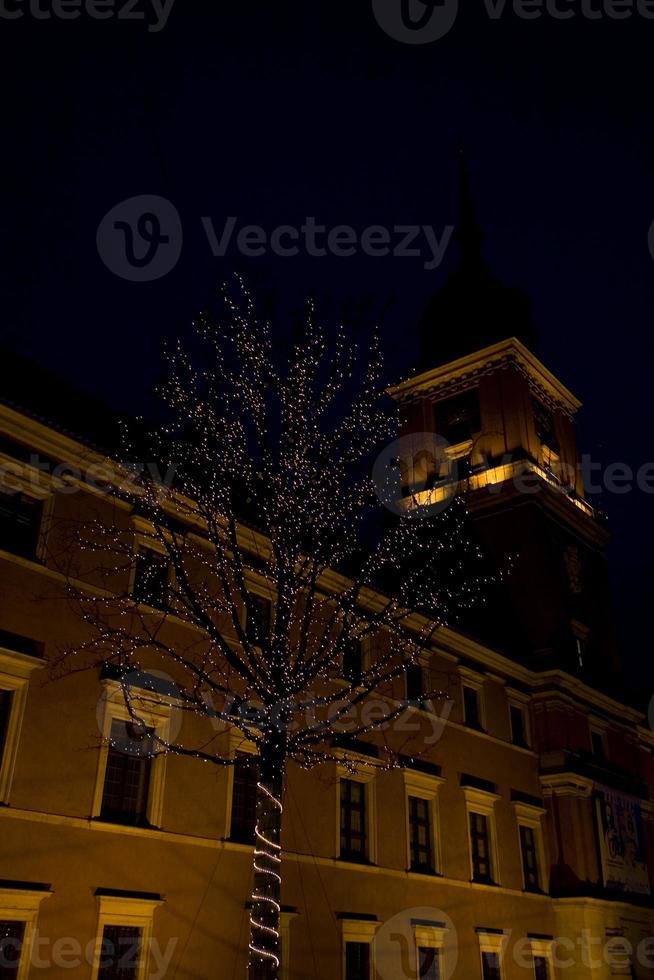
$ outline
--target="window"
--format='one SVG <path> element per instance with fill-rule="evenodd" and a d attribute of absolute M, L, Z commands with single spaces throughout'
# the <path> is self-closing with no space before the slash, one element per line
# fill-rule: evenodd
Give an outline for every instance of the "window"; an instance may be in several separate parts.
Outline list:
<path fill-rule="evenodd" d="M 501 980 L 501 971 L 499 954 L 495 952 L 482 952 L 482 974 L 483 980 Z"/>
<path fill-rule="evenodd" d="M 366 810 L 366 788 L 364 783 L 350 779 L 341 779 L 340 784 L 340 854 L 341 858 L 352 861 L 363 862 L 367 860 Z"/>
<path fill-rule="evenodd" d="M 346 942 L 345 947 L 345 980 L 369 980 L 370 976 L 370 944 L 366 942 Z"/>
<path fill-rule="evenodd" d="M 8 920 L 0 920 L 0 980 L 14 980 L 18 975 L 24 942 L 25 928 L 25 922 Z"/>
<path fill-rule="evenodd" d="M 152 740 L 153 729 L 130 721 L 114 719 L 111 726 L 109 747 L 106 765 L 103 795 L 100 815 L 102 819 L 120 823 L 147 824 L 147 806 L 154 746 Z"/>
<path fill-rule="evenodd" d="M 409 796 L 408 802 L 409 810 L 410 856 L 410 870 L 415 871 L 434 871 L 434 861 L 432 843 L 431 805 L 429 800 L 412 796 Z"/>
<path fill-rule="evenodd" d="M 424 693 L 424 683 L 423 670 L 421 664 L 408 664 L 405 669 L 406 700 L 411 703 L 422 705 L 422 701 Z"/>
<path fill-rule="evenodd" d="M 534 803 L 514 800 L 513 805 L 518 825 L 519 842 L 523 875 L 523 886 L 525 891 L 540 892 L 548 889 L 548 875 L 544 849 L 541 822 L 546 810 Z"/>
<path fill-rule="evenodd" d="M 19 491 L 11 491 L 4 487 L 0 487 L 0 549 L 24 558 L 33 559 L 37 554 L 43 505 L 42 501 Z"/>
<path fill-rule="evenodd" d="M 478 730 L 482 730 L 480 703 L 480 691 L 476 688 L 467 685 L 463 685 L 464 724 L 468 727 Z"/>
<path fill-rule="evenodd" d="M 2 765 L 12 706 L 14 692 L 0 689 L 0 768 Z"/>
<path fill-rule="evenodd" d="M 541 444 L 556 453 L 559 453 L 559 443 L 555 433 L 555 427 L 553 415 L 549 408 L 537 398 L 533 398 L 532 403 L 534 422 L 537 437 Z"/>
<path fill-rule="evenodd" d="M 604 733 L 598 730 L 591 730 L 591 743 L 592 753 L 596 760 L 602 762 L 606 761 L 606 754 Z"/>
<path fill-rule="evenodd" d="M 98 980 L 137 980 L 142 938 L 141 930 L 134 926 L 106 925 L 103 931 L 101 946 Z"/>
<path fill-rule="evenodd" d="M 342 946 L 342 977 L 346 980 L 369 980 L 374 973 L 374 951 L 372 945 L 379 923 L 373 915 L 362 915 L 356 919 L 341 918 L 343 948 Z"/>
<path fill-rule="evenodd" d="M 104 680 L 101 700 L 103 745 L 100 749 L 92 814 L 96 818 L 116 823 L 138 826 L 159 826 L 162 817 L 166 753 L 159 750 L 159 739 L 164 744 L 169 737 L 173 706 L 166 701 L 158 702 L 151 688 L 140 694 L 140 688 L 135 685 L 130 688 L 130 702 L 134 718 L 130 714 L 120 682 L 114 679 Z"/>
<path fill-rule="evenodd" d="M 257 593 L 249 593 L 248 597 L 249 609 L 246 613 L 245 620 L 245 630 L 248 641 L 253 644 L 260 644 L 270 637 L 272 629 L 272 617 L 273 607 L 270 599 Z"/>
<path fill-rule="evenodd" d="M 99 917 L 93 962 L 92 980 L 144 980 L 148 975 L 148 961 L 151 943 L 152 923 L 155 909 L 163 903 L 159 896 L 145 897 L 133 897 L 128 893 L 96 893 L 99 904 Z"/>
<path fill-rule="evenodd" d="M 473 881 L 492 884 L 491 846 L 490 835 L 487 816 L 476 812 L 469 812 Z"/>
<path fill-rule="evenodd" d="M 440 980 L 440 955 L 438 950 L 430 947 L 418 947 L 418 974 L 419 980 Z"/>
<path fill-rule="evenodd" d="M 530 891 L 540 891 L 540 881 L 538 855 L 536 832 L 534 828 L 529 826 L 522 825 L 519 827 L 524 883 L 525 890 Z"/>
<path fill-rule="evenodd" d="M 528 747 L 529 742 L 527 736 L 526 728 L 525 709 L 521 705 L 510 704 L 509 708 L 511 729 L 511 737 L 513 744 L 522 747 Z"/>
<path fill-rule="evenodd" d="M 133 596 L 137 601 L 153 608 L 162 610 L 167 608 L 169 599 L 169 561 L 167 556 L 150 548 L 143 548 L 137 553 L 134 579 Z"/>
<path fill-rule="evenodd" d="M 30 969 L 31 949 L 36 930 L 36 923 L 41 902 L 52 893 L 46 889 L 29 885 L 22 887 L 0 888 L 0 980 L 26 980 Z"/>
<path fill-rule="evenodd" d="M 17 755 L 20 732 L 27 698 L 29 677 L 33 670 L 43 666 L 43 661 L 36 657 L 7 648 L 2 644 L 11 642 L 10 637 L 6 636 L 0 640 L 0 804 L 9 802 L 12 779 Z"/>
<path fill-rule="evenodd" d="M 538 956 L 534 958 L 534 972 L 535 980 L 550 980 L 549 963 L 545 957 Z"/>
<path fill-rule="evenodd" d="M 351 683 L 356 683 L 360 681 L 364 670 L 363 645 L 361 641 L 354 638 L 347 639 L 343 653 L 343 675 L 344 679 Z"/>
<path fill-rule="evenodd" d="M 435 424 L 436 433 L 452 445 L 457 445 L 474 437 L 481 429 L 481 420 L 478 391 L 474 389 L 439 402 L 434 406 Z"/>
<path fill-rule="evenodd" d="M 252 761 L 249 765 L 244 761 L 251 757 L 249 753 L 239 753 L 240 761 L 233 766 L 233 785 L 230 839 L 241 843 L 254 844 L 255 834 L 257 798 L 257 784 L 259 776 L 259 769 L 257 764 Z"/>

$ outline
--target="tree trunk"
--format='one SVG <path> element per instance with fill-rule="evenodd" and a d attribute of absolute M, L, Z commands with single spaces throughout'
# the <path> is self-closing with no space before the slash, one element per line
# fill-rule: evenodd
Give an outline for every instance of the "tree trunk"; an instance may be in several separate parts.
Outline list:
<path fill-rule="evenodd" d="M 257 792 L 257 815 L 254 857 L 254 876 L 250 925 L 248 980 L 277 980 L 280 976 L 281 953 L 280 938 L 281 888 L 281 844 L 282 805 L 285 753 L 276 748 L 262 751 L 260 763 L 260 771 Z"/>

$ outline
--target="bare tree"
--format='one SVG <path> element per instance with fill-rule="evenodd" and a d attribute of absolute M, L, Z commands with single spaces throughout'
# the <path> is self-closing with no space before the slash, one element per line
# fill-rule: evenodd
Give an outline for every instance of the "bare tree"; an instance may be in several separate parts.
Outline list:
<path fill-rule="evenodd" d="M 281 834 L 285 769 L 290 759 L 307 768 L 334 758 L 354 765 L 354 755 L 337 751 L 343 720 L 349 717 L 349 745 L 366 731 L 388 728 L 407 708 L 406 701 L 392 700 L 393 684 L 430 646 L 439 625 L 483 596 L 485 576 L 457 505 L 428 521 L 391 516 L 380 508 L 369 461 L 397 435 L 397 420 L 385 389 L 379 345 L 373 338 L 363 358 L 340 330 L 330 346 L 311 305 L 284 355 L 274 349 L 270 326 L 257 315 L 253 299 L 239 281 L 222 292 L 221 315 L 204 315 L 195 323 L 191 341 L 169 352 L 170 377 L 161 388 L 167 413 L 165 424 L 151 433 L 150 452 L 175 478 L 169 487 L 141 474 L 115 492 L 140 518 L 139 533 L 160 558 L 145 567 L 123 522 L 108 523 L 106 515 L 77 522 L 75 547 L 83 550 L 87 578 L 101 575 L 104 586 L 90 591 L 70 582 L 70 597 L 88 629 L 87 638 L 65 651 L 65 662 L 77 669 L 100 664 L 114 666 L 134 722 L 145 699 L 154 697 L 235 729 L 256 746 L 258 786 L 248 977 L 278 978 L 282 869 Z M 201 744 L 152 734 L 152 752 L 170 752 L 233 766 L 235 759 L 218 752 L 212 738 Z M 150 654 L 173 666 L 177 683 L 174 700 L 164 689 L 151 694 L 133 680 Z M 382 717 L 361 718 L 361 710 L 374 691 L 387 707 Z M 394 766 L 399 758 L 387 739 L 380 764 Z M 192 627 L 192 641 L 182 643 L 172 621 Z M 445 696 L 439 689 L 423 691 L 426 700 Z M 361 643 L 370 653 L 360 657 Z"/>

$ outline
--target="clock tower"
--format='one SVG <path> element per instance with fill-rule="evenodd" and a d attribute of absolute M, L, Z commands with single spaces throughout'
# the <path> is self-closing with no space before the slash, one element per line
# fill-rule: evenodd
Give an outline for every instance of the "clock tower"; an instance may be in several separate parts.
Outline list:
<path fill-rule="evenodd" d="M 474 623 L 463 624 L 483 639 L 537 669 L 563 668 L 597 684 L 608 679 L 616 665 L 605 549 L 608 537 L 603 519 L 586 500 L 578 452 L 575 419 L 581 403 L 539 359 L 529 299 L 523 292 L 505 287 L 493 274 L 483 256 L 483 238 L 470 197 L 465 161 L 461 155 L 460 207 L 456 239 L 460 257 L 456 269 L 428 304 L 420 324 L 421 357 L 418 372 L 392 391 L 400 405 L 407 448 L 433 435 L 442 447 L 426 468 L 403 467 L 403 498 L 406 507 L 430 507 L 451 493 L 454 485 L 465 495 L 475 531 L 502 579 Z"/>

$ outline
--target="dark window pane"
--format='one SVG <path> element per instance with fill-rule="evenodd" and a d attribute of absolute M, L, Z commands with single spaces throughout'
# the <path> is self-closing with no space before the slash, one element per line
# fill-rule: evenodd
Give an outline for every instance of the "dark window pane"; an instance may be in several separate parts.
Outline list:
<path fill-rule="evenodd" d="M 409 807 L 410 848 L 411 854 L 411 871 L 433 871 L 432 835 L 430 806 L 429 801 L 415 797 L 409 797 L 408 803 Z"/>
<path fill-rule="evenodd" d="M 18 975 L 25 930 L 25 922 L 0 920 L 0 980 L 13 980 Z"/>
<path fill-rule="evenodd" d="M 439 952 L 433 948 L 420 947 L 418 950 L 418 964 L 419 968 L 418 972 L 419 980 L 440 980 L 440 967 Z"/>
<path fill-rule="evenodd" d="M 526 890 L 535 891 L 539 890 L 540 886 L 538 863 L 536 834 L 533 828 L 525 826 L 520 826 L 520 837 L 524 877 Z"/>
<path fill-rule="evenodd" d="M 230 835 L 231 839 L 243 843 L 254 843 L 255 835 L 257 794 L 257 784 L 259 776 L 259 770 L 258 765 L 251 763 L 246 765 L 246 760 L 253 757 L 242 755 L 242 761 L 234 766 L 232 809 Z"/>
<path fill-rule="evenodd" d="M 42 511 L 42 502 L 19 492 L 10 492 L 0 486 L 0 549 L 22 557 L 31 559 L 36 556 Z"/>
<path fill-rule="evenodd" d="M 490 859 L 490 846 L 488 820 L 486 816 L 478 813 L 470 813 L 470 831 L 473 871 L 473 880 L 485 883 L 492 883 L 492 871 Z"/>
<path fill-rule="evenodd" d="M 140 949 L 141 930 L 134 927 L 110 925 L 104 927 L 102 942 L 98 980 L 137 980 Z"/>
<path fill-rule="evenodd" d="M 549 980 L 550 973 L 549 972 L 549 965 L 547 959 L 540 957 L 534 957 L 534 964 L 535 980 Z"/>
<path fill-rule="evenodd" d="M 592 731 L 591 736 L 592 751 L 594 756 L 600 761 L 604 761 L 606 757 L 603 735 L 600 732 Z"/>
<path fill-rule="evenodd" d="M 466 726 L 477 729 L 481 729 L 481 725 L 479 705 L 479 693 L 477 689 L 467 686 L 463 686 L 464 712 L 464 722 Z"/>
<path fill-rule="evenodd" d="M 248 599 L 250 609 L 246 614 L 245 632 L 249 641 L 254 644 L 260 644 L 270 637 L 272 629 L 272 603 L 270 599 L 255 593 L 250 593 Z"/>
<path fill-rule="evenodd" d="M 343 653 L 343 678 L 351 683 L 357 683 L 361 678 L 363 671 L 363 650 L 361 641 L 351 638 L 346 641 Z"/>
<path fill-rule="evenodd" d="M 474 389 L 443 401 L 436 404 L 434 409 L 436 433 L 452 445 L 458 444 L 474 437 L 481 429 L 481 421 L 478 392 Z"/>
<path fill-rule="evenodd" d="M 4 690 L 0 690 L 0 767 L 3 761 L 9 721 L 13 698 L 12 692 Z"/>
<path fill-rule="evenodd" d="M 365 797 L 365 787 L 362 783 L 352 780 L 343 779 L 340 783 L 340 852 L 342 858 L 355 861 L 365 861 L 367 855 Z"/>
<path fill-rule="evenodd" d="M 345 958 L 345 980 L 369 980 L 370 976 L 370 948 L 368 943 L 346 943 Z"/>
<path fill-rule="evenodd" d="M 153 730 L 124 721 L 114 720 L 112 724 L 105 776 L 101 813 L 102 819 L 123 823 L 143 824 L 147 822 L 147 804 L 153 753 L 154 749 L 151 737 Z"/>
<path fill-rule="evenodd" d="M 495 953 L 486 952 L 482 954 L 483 980 L 501 980 L 499 955 Z"/>
<path fill-rule="evenodd" d="M 421 704 L 424 692 L 424 680 L 422 667 L 418 664 L 412 664 L 405 667 L 406 691 L 406 697 L 407 701 Z"/>
<path fill-rule="evenodd" d="M 551 411 L 539 400 L 535 398 L 532 401 L 535 428 L 537 437 L 542 444 L 555 452 L 559 452 L 559 443 L 555 433 L 555 429 L 554 420 Z"/>
<path fill-rule="evenodd" d="M 512 740 L 514 744 L 525 747 L 527 744 L 525 735 L 524 712 L 520 706 L 510 705 L 510 716 Z"/>
<path fill-rule="evenodd" d="M 169 561 L 166 556 L 151 549 L 144 549 L 137 554 L 133 595 L 138 602 L 151 606 L 156 609 L 165 609 L 168 604 Z"/>

